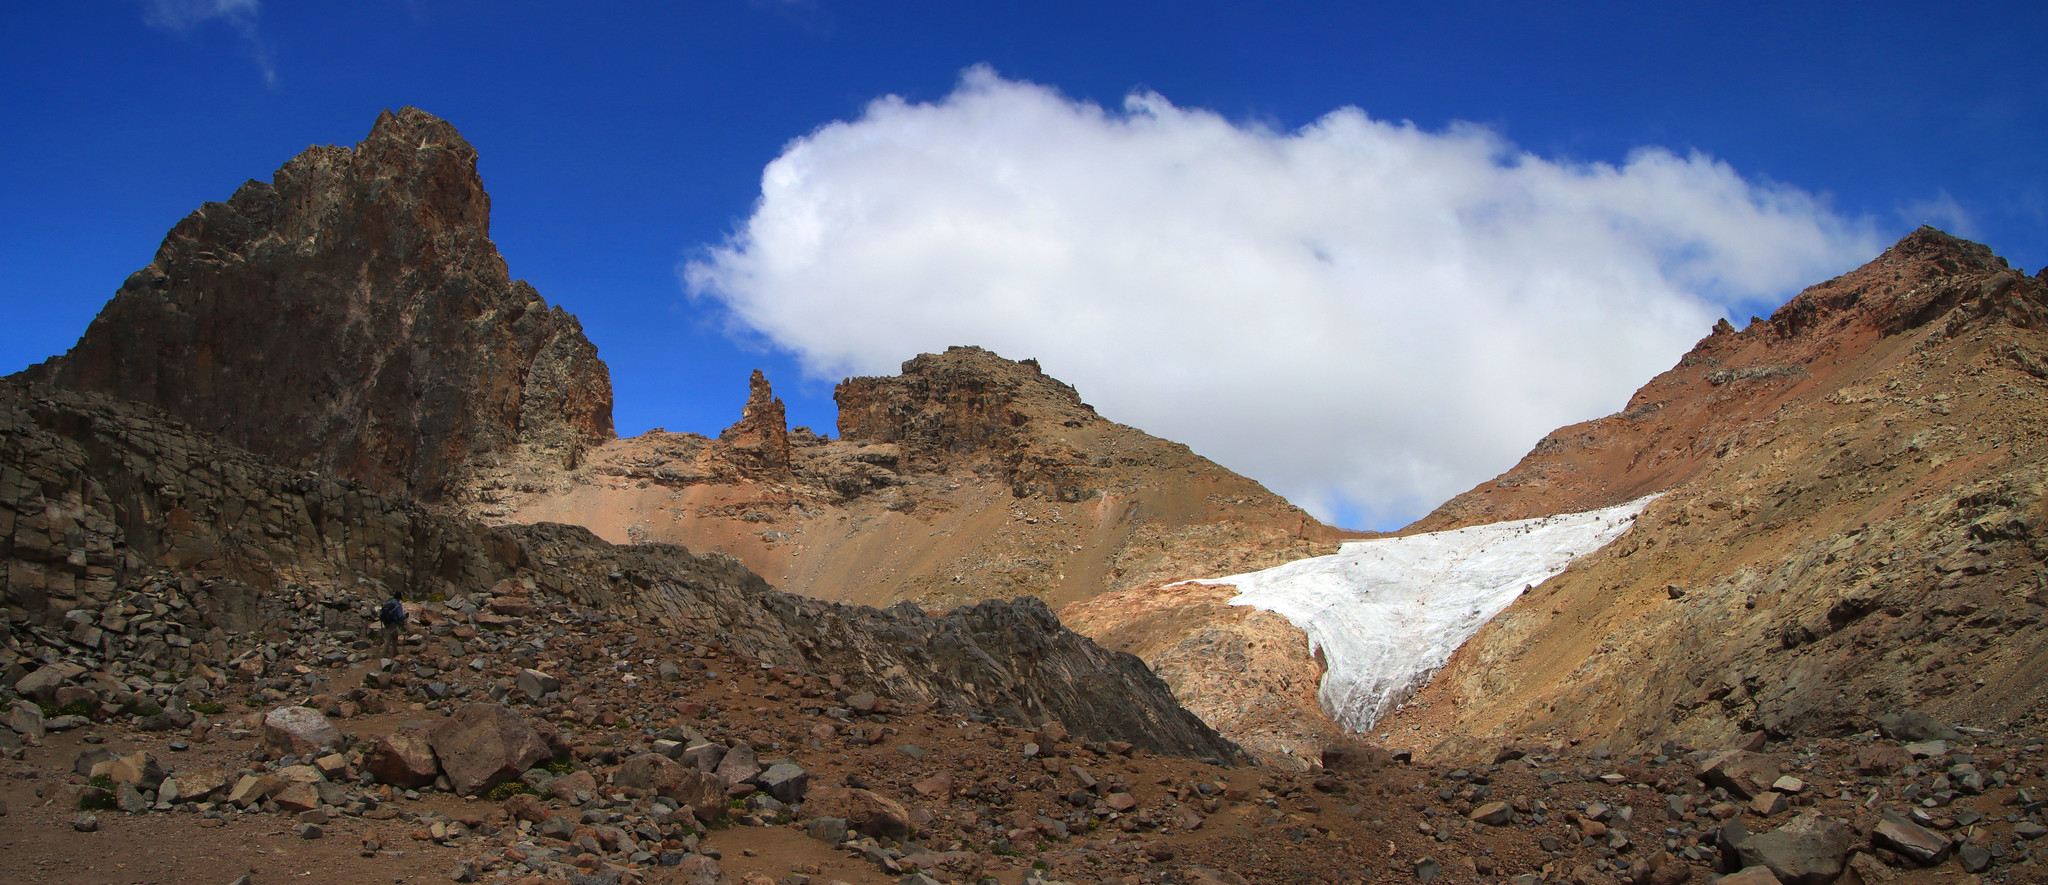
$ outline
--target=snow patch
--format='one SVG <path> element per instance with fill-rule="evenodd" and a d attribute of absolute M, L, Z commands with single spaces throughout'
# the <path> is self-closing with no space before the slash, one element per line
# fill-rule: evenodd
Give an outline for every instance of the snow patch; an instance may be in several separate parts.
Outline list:
<path fill-rule="evenodd" d="M 1297 561 L 1262 571 L 1194 582 L 1235 585 L 1241 592 L 1229 602 L 1278 613 L 1308 634 L 1312 652 L 1322 655 L 1326 670 L 1319 694 L 1322 706 L 1341 727 L 1362 732 L 1414 692 L 1454 651 L 1522 593 L 1563 571 L 1575 559 L 1599 549 L 1624 533 L 1656 494 L 1617 506 L 1588 512 L 1497 523 L 1412 536 L 1344 543 L 1336 554 Z"/>

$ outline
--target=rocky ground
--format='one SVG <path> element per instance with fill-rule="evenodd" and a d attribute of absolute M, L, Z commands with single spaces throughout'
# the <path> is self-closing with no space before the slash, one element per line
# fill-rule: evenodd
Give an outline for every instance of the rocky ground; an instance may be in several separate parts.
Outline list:
<path fill-rule="evenodd" d="M 82 644 L 92 630 L 142 634 L 190 603 L 173 589 L 133 595 L 99 612 L 77 611 L 68 630 L 19 627 L 9 633 L 0 842 L 0 875 L 19 882 L 285 881 L 314 875 L 330 881 L 820 882 L 1513 882 L 1708 882 L 1716 872 L 1763 865 L 1781 882 L 2032 882 L 2044 876 L 2033 841 L 2048 832 L 2048 765 L 2041 735 L 1958 730 L 1919 714 L 1847 738 L 1735 748 L 1662 747 L 1656 756 L 1619 757 L 1598 746 L 1512 744 L 1465 768 L 1407 762 L 1407 754 L 1356 744 L 1332 751 L 1308 772 L 1221 764 L 1075 738 L 1062 722 L 1030 728 L 984 716 L 960 717 L 848 688 L 845 675 L 770 665 L 708 637 L 627 620 L 550 594 L 510 588 L 418 606 L 400 657 L 385 660 L 365 626 L 374 598 L 338 599 L 349 618 L 305 617 L 287 639 L 229 635 L 227 664 L 156 671 L 126 644 Z"/>

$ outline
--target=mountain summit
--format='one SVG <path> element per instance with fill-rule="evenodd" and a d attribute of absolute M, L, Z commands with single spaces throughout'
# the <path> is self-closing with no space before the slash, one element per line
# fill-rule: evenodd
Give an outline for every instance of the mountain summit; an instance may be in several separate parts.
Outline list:
<path fill-rule="evenodd" d="M 489 235 L 490 202 L 477 171 L 477 152 L 449 123 L 411 107 L 381 114 L 367 137 L 353 148 L 313 146 L 279 168 L 270 182 L 248 181 L 225 202 L 208 203 L 173 227 L 151 263 L 128 278 L 70 351 L 23 372 L 24 378 L 146 403 L 285 465 L 353 478 L 382 491 L 407 491 L 434 500 L 480 456 L 518 451 L 567 463 L 583 448 L 612 439 L 610 375 L 574 317 L 548 305 L 530 285 L 513 279 Z"/>

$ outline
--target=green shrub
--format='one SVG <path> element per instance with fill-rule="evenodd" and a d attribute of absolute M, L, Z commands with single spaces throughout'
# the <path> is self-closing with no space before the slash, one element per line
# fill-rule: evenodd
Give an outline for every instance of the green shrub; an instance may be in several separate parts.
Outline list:
<path fill-rule="evenodd" d="M 53 701 L 45 700 L 36 702 L 46 717 L 53 717 L 65 715 L 74 715 L 90 717 L 94 714 L 95 705 L 92 701 L 78 700 L 59 706 Z"/>
<path fill-rule="evenodd" d="M 516 795 L 531 794 L 532 790 L 524 783 L 519 781 L 508 781 L 496 785 L 486 794 L 489 801 L 502 802 Z"/>
<path fill-rule="evenodd" d="M 78 801 L 79 810 L 107 810 L 115 807 L 113 792 L 115 785 L 110 775 L 101 774 L 91 777 L 87 782 L 87 786 L 97 788 L 103 792 L 96 794 L 90 791 L 81 792 Z"/>
<path fill-rule="evenodd" d="M 567 756 L 561 756 L 542 763 L 539 767 L 557 776 L 566 775 L 574 771 L 575 767 L 572 757 Z"/>
<path fill-rule="evenodd" d="M 191 710 L 198 713 L 209 715 L 219 715 L 225 712 L 225 704 L 215 701 L 201 701 L 188 704 Z"/>

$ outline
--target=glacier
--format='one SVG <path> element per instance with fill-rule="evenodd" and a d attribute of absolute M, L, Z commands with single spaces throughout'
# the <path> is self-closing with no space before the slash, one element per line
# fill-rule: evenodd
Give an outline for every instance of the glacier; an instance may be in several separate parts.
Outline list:
<path fill-rule="evenodd" d="M 1277 613 L 1305 632 L 1326 670 L 1318 693 L 1322 707 L 1341 727 L 1361 733 L 1403 701 L 1448 660 L 1455 650 L 1526 590 L 1563 571 L 1571 562 L 1619 538 L 1657 494 L 1605 509 L 1496 523 L 1404 537 L 1345 542 L 1335 554 L 1304 559 L 1256 572 L 1191 582 L 1235 586 L 1239 592 L 1230 602 Z"/>

